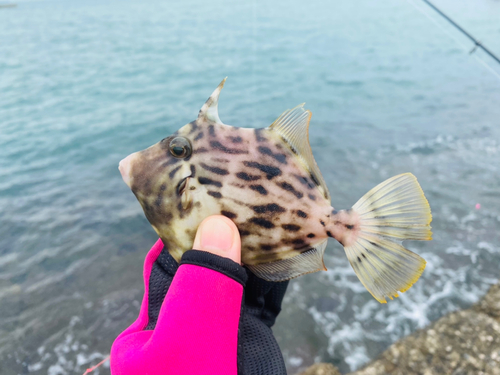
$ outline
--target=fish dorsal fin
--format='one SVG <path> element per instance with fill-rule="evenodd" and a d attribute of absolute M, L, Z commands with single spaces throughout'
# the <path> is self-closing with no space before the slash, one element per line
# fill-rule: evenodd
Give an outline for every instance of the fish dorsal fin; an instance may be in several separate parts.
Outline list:
<path fill-rule="evenodd" d="M 214 91 L 202 107 L 199 112 L 198 120 L 207 120 L 208 122 L 222 124 L 218 114 L 218 102 L 220 93 L 224 85 L 227 78 L 226 76 Z"/>
<path fill-rule="evenodd" d="M 314 247 L 293 257 L 272 262 L 255 265 L 246 265 L 255 275 L 265 280 L 277 282 L 287 280 L 309 273 L 326 270 L 323 260 L 324 251 L 327 245 L 327 239 L 326 239 Z"/>
<path fill-rule="evenodd" d="M 312 115 L 311 111 L 303 109 L 305 102 L 290 110 L 285 111 L 282 115 L 269 126 L 270 130 L 280 135 L 291 148 L 294 153 L 296 153 L 304 166 L 310 174 L 311 178 L 328 201 L 330 200 L 329 192 L 325 182 L 314 158 L 309 141 L 309 136 L 308 132 L 310 119 Z"/>

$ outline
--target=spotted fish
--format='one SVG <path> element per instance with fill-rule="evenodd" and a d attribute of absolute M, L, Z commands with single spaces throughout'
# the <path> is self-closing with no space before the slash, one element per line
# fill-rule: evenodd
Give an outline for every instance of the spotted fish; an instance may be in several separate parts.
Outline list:
<path fill-rule="evenodd" d="M 430 207 L 415 177 L 409 173 L 398 175 L 383 182 L 364 195 L 351 209 L 337 211 L 331 205 L 329 191 L 314 159 L 308 140 L 308 130 L 311 113 L 301 105 L 286 111 L 267 128 L 258 129 L 233 127 L 222 123 L 218 114 L 219 95 L 225 81 L 224 79 L 200 110 L 198 118 L 149 148 L 132 154 L 120 162 L 119 168 L 124 180 L 140 202 L 147 218 L 164 243 L 168 244 L 168 251 L 178 262 L 184 252 L 192 247 L 197 227 L 206 216 L 221 214 L 233 220 L 239 229 L 242 241 L 242 262 L 254 273 L 265 280 L 280 281 L 326 269 L 322 261 L 328 238 L 334 238 L 343 245 L 349 261 L 360 280 L 370 293 L 381 303 L 409 289 L 424 271 L 426 261 L 400 244 L 404 240 L 430 240 L 432 235 L 430 226 L 431 218 Z"/>

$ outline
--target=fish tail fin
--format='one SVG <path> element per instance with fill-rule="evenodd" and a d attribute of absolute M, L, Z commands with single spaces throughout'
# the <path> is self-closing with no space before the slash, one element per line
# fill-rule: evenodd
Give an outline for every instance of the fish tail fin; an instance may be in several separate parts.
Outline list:
<path fill-rule="evenodd" d="M 432 219 L 430 207 L 416 178 L 410 173 L 406 173 L 391 178 L 383 182 L 368 192 L 352 208 L 352 214 L 359 218 L 359 227 L 356 234 L 345 248 L 346 254 L 356 274 L 362 283 L 378 302 L 386 304 L 386 298 L 398 297 L 398 291 L 405 292 L 419 279 L 426 265 L 425 260 L 418 255 L 408 250 L 401 245 L 402 240 L 432 240 L 432 234 L 430 224 Z"/>

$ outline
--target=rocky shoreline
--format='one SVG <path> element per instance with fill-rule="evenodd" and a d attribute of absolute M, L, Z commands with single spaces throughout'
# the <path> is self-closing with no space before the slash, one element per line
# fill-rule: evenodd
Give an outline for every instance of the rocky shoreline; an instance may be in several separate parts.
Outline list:
<path fill-rule="evenodd" d="M 487 294 L 477 303 L 468 309 L 451 313 L 441 318 L 424 329 L 417 331 L 393 344 L 376 359 L 360 370 L 351 373 L 348 375 L 380 375 L 389 374 L 393 375 L 472 374 L 479 375 L 483 374 L 500 375 L 500 282 L 490 288 Z M 331 364 L 317 363 L 299 375 L 340 375 L 340 371 Z"/>

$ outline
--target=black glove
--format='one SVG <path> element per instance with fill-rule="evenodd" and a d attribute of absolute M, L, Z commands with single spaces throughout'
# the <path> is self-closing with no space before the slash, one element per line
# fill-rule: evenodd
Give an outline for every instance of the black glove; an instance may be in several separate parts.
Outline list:
<path fill-rule="evenodd" d="M 286 370 L 282 354 L 271 330 L 281 309 L 281 304 L 288 285 L 288 281 L 280 282 L 270 282 L 260 279 L 245 268 L 248 278 L 244 287 L 244 295 L 238 333 L 238 375 L 286 375 Z M 166 245 L 153 265 L 149 281 L 149 300 L 148 309 L 149 323 L 144 330 L 154 330 L 162 304 L 176 272 L 178 268 L 178 264 L 168 252 Z"/>

